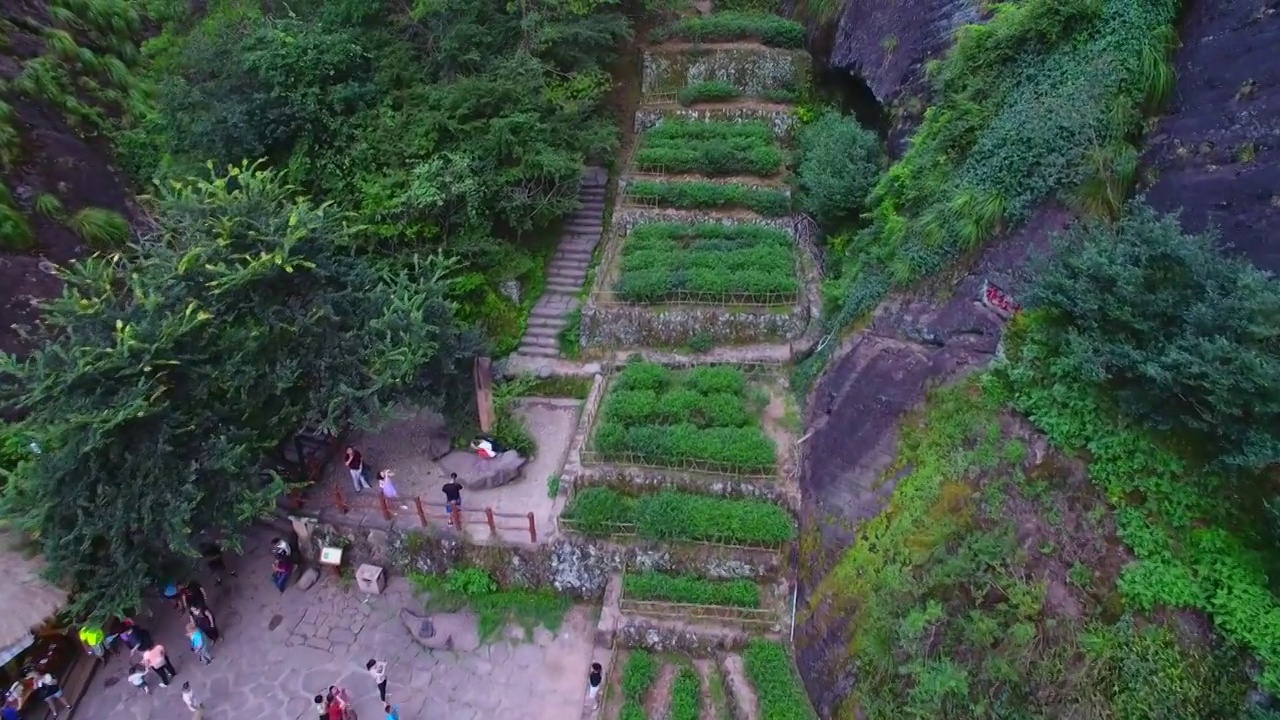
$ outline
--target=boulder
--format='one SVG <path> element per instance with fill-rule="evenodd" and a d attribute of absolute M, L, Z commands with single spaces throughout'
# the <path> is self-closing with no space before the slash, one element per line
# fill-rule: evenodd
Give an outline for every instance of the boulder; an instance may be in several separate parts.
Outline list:
<path fill-rule="evenodd" d="M 469 489 L 488 489 L 502 486 L 517 479 L 527 459 L 514 450 L 505 451 L 493 459 L 482 459 L 472 451 L 452 451 L 440 461 L 445 471 L 457 473 L 460 484 Z"/>

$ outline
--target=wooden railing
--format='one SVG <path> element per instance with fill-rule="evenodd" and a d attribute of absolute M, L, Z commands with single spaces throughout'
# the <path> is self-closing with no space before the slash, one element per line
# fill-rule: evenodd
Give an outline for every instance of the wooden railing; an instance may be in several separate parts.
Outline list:
<path fill-rule="evenodd" d="M 528 532 L 530 543 L 537 543 L 537 530 L 534 512 L 522 514 L 498 512 L 489 507 L 477 509 L 454 506 L 450 507 L 443 503 L 424 501 L 418 496 L 389 498 L 379 490 L 374 498 L 351 498 L 345 495 L 336 485 L 333 492 L 336 509 L 346 515 L 354 509 L 377 510 L 385 520 L 390 521 L 398 517 L 416 517 L 423 528 L 427 527 L 433 522 L 444 523 L 462 532 L 466 525 L 486 525 L 492 535 L 498 535 L 499 531 Z M 392 500 L 411 500 L 414 512 L 405 512 L 393 505 Z M 520 521 L 517 525 L 500 525 L 498 521 L 512 519 Z"/>

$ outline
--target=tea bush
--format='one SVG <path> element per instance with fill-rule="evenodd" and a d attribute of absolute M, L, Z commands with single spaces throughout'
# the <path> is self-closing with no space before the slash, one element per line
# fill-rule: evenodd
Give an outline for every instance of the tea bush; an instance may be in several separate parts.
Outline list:
<path fill-rule="evenodd" d="M 604 399 L 591 449 L 606 459 L 657 465 L 710 464 L 710 470 L 750 473 L 767 473 L 776 466 L 776 449 L 772 441 L 760 427 L 753 408 L 748 407 L 745 379 L 740 380 L 737 393 L 721 392 L 704 393 L 686 385 L 689 372 L 654 371 L 649 363 L 631 363 L 621 372 L 617 382 Z M 697 387 L 705 388 L 720 382 L 727 386 L 731 384 L 726 371 L 717 379 L 699 376 Z M 646 385 L 643 389 L 628 389 Z"/>
<path fill-rule="evenodd" d="M 760 713 L 760 720 L 817 720 L 817 716 L 809 702 L 794 665 L 786 649 L 781 643 L 762 639 L 753 639 L 742 654 L 746 673 L 756 692 Z"/>
<path fill-rule="evenodd" d="M 593 487 L 577 492 L 561 516 L 571 521 L 573 529 L 588 535 L 606 536 L 616 531 L 615 524 L 634 525 L 635 533 L 644 538 L 677 541 L 698 541 L 745 545 L 774 546 L 794 539 L 794 521 L 786 510 L 770 503 L 753 500 L 733 500 L 669 491 L 633 498 L 611 489 Z"/>
<path fill-rule="evenodd" d="M 702 707 L 701 698 L 701 680 L 699 674 L 689 666 L 682 663 L 672 687 L 669 714 L 670 720 L 700 720 Z"/>
<path fill-rule="evenodd" d="M 620 720 L 648 720 L 643 707 L 644 698 L 656 679 L 658 672 L 658 663 L 648 651 L 641 649 L 635 649 L 631 651 L 624 669 L 621 684 L 623 695 L 623 703 Z"/>
<path fill-rule="evenodd" d="M 783 303 L 794 302 L 798 297 L 800 282 L 797 276 L 794 244 L 786 232 L 765 227 L 748 225 L 726 226 L 713 223 L 691 225 L 652 223 L 636 227 L 627 238 L 623 247 L 619 278 L 614 290 L 625 301 L 641 303 L 658 303 L 677 300 L 712 303 L 755 302 Z"/>
<path fill-rule="evenodd" d="M 715 13 L 707 16 L 689 17 L 655 30 L 651 37 L 656 41 L 679 40 L 690 42 L 725 42 L 754 40 L 771 47 L 790 48 L 803 48 L 806 32 L 803 24 L 775 15 L 761 13 L 728 11 Z"/>
<path fill-rule="evenodd" d="M 723 184 L 704 181 L 674 181 L 662 182 L 646 180 L 638 180 L 627 185 L 627 193 L 629 197 L 639 201 L 651 201 L 660 206 L 681 209 L 701 209 L 740 208 L 750 210 L 766 216 L 779 217 L 788 215 L 791 211 L 789 195 L 780 189 L 750 186 L 738 184 Z"/>
<path fill-rule="evenodd" d="M 716 581 L 690 576 L 673 576 L 655 572 L 638 572 L 625 575 L 624 592 L 627 597 L 637 600 L 652 600 L 703 605 L 725 606 L 756 609 L 761 607 L 760 588 L 752 581 L 741 579 Z"/>
<path fill-rule="evenodd" d="M 701 103 L 720 103 L 733 101 L 745 96 L 744 92 L 731 82 L 719 80 L 709 80 L 695 83 L 684 87 L 677 93 L 677 102 L 686 107 Z M 766 101 L 785 104 L 791 104 L 799 101 L 800 91 L 792 86 L 766 89 L 758 97 Z"/>
<path fill-rule="evenodd" d="M 771 129 L 764 123 L 752 122 L 736 123 L 732 122 L 667 121 L 644 132 L 633 161 L 637 170 L 673 173 L 697 173 L 709 176 L 744 175 L 770 176 L 780 172 L 785 160 L 784 153 L 777 145 Z"/>
<path fill-rule="evenodd" d="M 866 198 L 879 178 L 884 157 L 879 138 L 874 132 L 859 125 L 855 119 L 830 110 L 823 113 L 817 120 L 802 127 L 797 135 L 798 159 L 796 173 L 798 205 L 825 228 L 836 228 L 856 220 L 864 209 Z"/>

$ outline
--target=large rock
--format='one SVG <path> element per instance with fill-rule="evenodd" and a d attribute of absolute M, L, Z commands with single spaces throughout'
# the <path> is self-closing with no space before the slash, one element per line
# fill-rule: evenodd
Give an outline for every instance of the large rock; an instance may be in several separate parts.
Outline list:
<path fill-rule="evenodd" d="M 485 489 L 503 486 L 517 479 L 527 459 L 514 450 L 509 450 L 492 459 L 483 459 L 473 452 L 459 450 L 451 452 L 442 458 L 440 462 L 445 471 L 457 473 L 460 484 L 469 489 Z"/>

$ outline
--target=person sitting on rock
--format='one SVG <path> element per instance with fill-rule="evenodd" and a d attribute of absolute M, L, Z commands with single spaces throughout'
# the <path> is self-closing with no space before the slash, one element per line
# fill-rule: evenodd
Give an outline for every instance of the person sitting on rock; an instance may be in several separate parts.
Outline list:
<path fill-rule="evenodd" d="M 491 459 L 496 457 L 505 451 L 505 448 L 500 445 L 496 439 L 491 436 L 483 435 L 472 441 L 471 448 L 483 459 Z"/>

